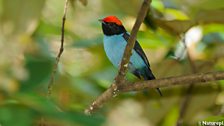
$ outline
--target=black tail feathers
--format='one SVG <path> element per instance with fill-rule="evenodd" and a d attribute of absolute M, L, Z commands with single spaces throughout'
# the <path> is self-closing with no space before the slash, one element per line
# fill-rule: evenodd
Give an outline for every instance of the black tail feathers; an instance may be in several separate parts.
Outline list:
<path fill-rule="evenodd" d="M 161 97 L 162 96 L 163 96 L 161 91 L 158 87 L 157 90 Z"/>
<path fill-rule="evenodd" d="M 147 80 L 152 80 L 156 79 L 152 72 L 150 68 L 149 68 L 147 72 L 146 71 L 147 75 L 146 73 L 147 77 L 146 76 Z M 157 90 L 160 96 L 163 96 L 161 91 L 158 87 Z"/>
<path fill-rule="evenodd" d="M 140 70 L 139 69 L 134 71 L 133 74 L 139 78 L 139 79 L 144 78 L 144 80 L 152 80 L 156 79 L 151 70 L 148 66 L 147 68 L 142 69 L 142 71 Z M 157 90 L 160 96 L 163 96 L 162 93 L 158 87 Z"/>

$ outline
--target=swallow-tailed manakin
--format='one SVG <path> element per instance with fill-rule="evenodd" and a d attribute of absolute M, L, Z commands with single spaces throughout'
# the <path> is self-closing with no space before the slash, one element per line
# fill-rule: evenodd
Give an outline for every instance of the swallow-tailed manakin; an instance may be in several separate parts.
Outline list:
<path fill-rule="evenodd" d="M 110 61 L 115 67 L 119 67 L 128 39 L 129 39 L 130 35 L 126 30 L 121 21 L 115 16 L 108 16 L 104 18 L 99 20 L 102 24 L 102 28 L 104 35 L 104 49 L 106 53 L 106 54 Z M 137 40 L 132 51 L 132 55 L 131 55 L 129 64 L 128 71 L 135 75 L 136 76 L 140 79 L 142 78 L 145 80 L 151 80 L 155 79 L 155 77 L 152 72 L 150 68 L 150 65 L 146 56 L 142 48 L 138 42 Z M 162 96 L 162 94 L 158 87 L 157 89 L 158 91 L 161 96 Z"/>

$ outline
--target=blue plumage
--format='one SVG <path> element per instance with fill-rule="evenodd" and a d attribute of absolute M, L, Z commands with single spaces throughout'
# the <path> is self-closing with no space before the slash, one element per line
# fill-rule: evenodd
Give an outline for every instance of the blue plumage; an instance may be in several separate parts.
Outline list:
<path fill-rule="evenodd" d="M 102 23 L 102 27 L 104 35 L 104 49 L 106 53 L 107 56 L 113 65 L 118 68 L 120 64 L 128 40 L 130 36 L 129 34 L 123 26 L 121 22 L 117 17 L 113 16 L 109 16 L 99 21 L 103 22 Z M 151 80 L 155 79 L 155 78 L 150 68 L 150 65 L 146 56 L 143 50 L 138 42 L 136 41 L 133 49 L 132 50 L 132 54 L 130 58 L 129 66 L 128 70 L 136 76 L 141 79 L 142 78 L 145 80 Z M 160 95 L 162 95 L 159 89 L 157 88 L 158 92 L 159 90 Z"/>
<path fill-rule="evenodd" d="M 122 33 L 118 35 L 112 35 L 110 36 L 104 35 L 104 49 L 108 58 L 115 67 L 119 67 L 124 51 L 127 44 L 127 42 L 128 38 L 125 38 L 125 36 L 129 37 L 129 34 L 127 33 Z M 148 61 L 143 51 L 137 41 L 136 42 L 135 47 L 136 48 L 132 49 L 132 54 L 130 58 L 129 66 L 128 71 L 134 74 L 139 78 L 144 78 L 142 79 L 148 80 L 155 79 L 155 78 L 150 69 Z"/>
<path fill-rule="evenodd" d="M 125 46 L 126 48 L 127 43 L 123 36 L 123 34 L 119 35 L 108 36 L 104 35 L 104 48 L 107 56 L 112 63 L 115 67 L 118 67 L 121 61 L 124 52 Z M 130 59 L 129 70 L 130 72 L 134 72 L 136 69 L 140 69 L 145 67 L 146 65 L 143 60 L 137 53 L 133 48 L 132 53 L 132 55 Z"/>

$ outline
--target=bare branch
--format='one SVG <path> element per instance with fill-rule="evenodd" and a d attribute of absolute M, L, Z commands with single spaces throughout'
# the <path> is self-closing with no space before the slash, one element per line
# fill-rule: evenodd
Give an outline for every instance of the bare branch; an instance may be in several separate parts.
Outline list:
<path fill-rule="evenodd" d="M 148 9 L 151 2 L 151 0 L 144 0 L 140 10 L 138 14 L 137 18 L 131 32 L 130 37 L 128 41 L 127 45 L 124 52 L 120 67 L 118 74 L 115 79 L 115 84 L 120 85 L 124 79 L 127 72 L 128 68 L 129 61 L 132 54 L 132 50 L 134 47 L 136 39 L 137 33 L 140 27 L 140 26 L 144 20 L 149 9 Z"/>
<path fill-rule="evenodd" d="M 213 81 L 220 80 L 224 79 L 224 71 L 220 72 L 216 72 L 202 73 L 189 75 L 185 75 L 173 77 L 159 79 L 153 80 L 144 81 L 140 82 L 128 83 L 117 88 L 122 92 L 137 91 L 139 91 L 141 90 L 155 88 L 168 87 L 176 85 L 186 85 L 202 83 Z"/>
<path fill-rule="evenodd" d="M 142 91 L 146 89 L 158 88 L 165 87 L 170 87 L 176 85 L 183 85 L 198 84 L 213 81 L 219 80 L 223 80 L 224 78 L 224 71 L 220 71 L 222 72 L 216 72 L 202 73 L 198 74 L 186 75 L 171 77 L 153 80 L 141 81 L 132 83 L 130 82 L 126 82 L 118 86 L 119 93 L 134 91 Z M 102 105 L 111 99 L 114 94 L 113 87 L 108 88 L 110 89 L 108 89 L 93 102 L 90 106 L 90 107 L 85 110 L 85 113 L 89 115 L 101 107 L 102 107 Z M 111 85 L 113 86 L 115 84 Z"/>
<path fill-rule="evenodd" d="M 114 89 L 115 88 L 111 87 L 109 88 L 105 91 L 98 97 L 97 98 L 89 107 L 89 108 L 86 109 L 85 112 L 86 115 L 90 115 L 95 111 L 99 109 L 99 108 L 103 106 L 103 104 L 104 104 L 112 98 L 113 98 L 114 94 Z M 114 86 L 115 86 L 115 84 L 111 85 Z"/>
<path fill-rule="evenodd" d="M 68 0 L 66 0 L 65 3 L 64 8 L 64 12 L 62 20 L 61 35 L 61 44 L 58 55 L 57 55 L 55 63 L 53 69 L 50 80 L 48 87 L 48 96 L 49 96 L 51 95 L 52 87 L 54 83 L 55 75 L 57 71 L 59 60 L 60 62 L 60 58 L 63 52 L 64 48 L 64 30 L 66 18 L 67 11 L 68 5 Z"/>

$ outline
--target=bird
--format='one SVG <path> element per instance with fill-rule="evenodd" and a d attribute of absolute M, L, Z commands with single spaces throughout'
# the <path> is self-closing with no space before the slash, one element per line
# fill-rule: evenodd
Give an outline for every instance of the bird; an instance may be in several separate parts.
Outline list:
<path fill-rule="evenodd" d="M 99 19 L 102 25 L 102 30 L 104 35 L 103 40 L 103 44 L 106 55 L 111 63 L 117 68 L 119 67 L 126 46 L 129 38 L 130 38 L 130 34 L 128 33 L 120 20 L 115 16 L 108 16 L 102 19 Z M 128 67 L 128 71 L 136 76 L 137 78 L 147 80 L 153 80 L 156 78 L 155 77 L 150 68 L 150 65 L 145 53 L 144 52 L 141 46 L 138 42 L 137 39 L 134 46 L 132 50 L 132 55 L 131 55 Z M 162 94 L 159 88 L 157 88 L 158 93 L 162 96 Z"/>

